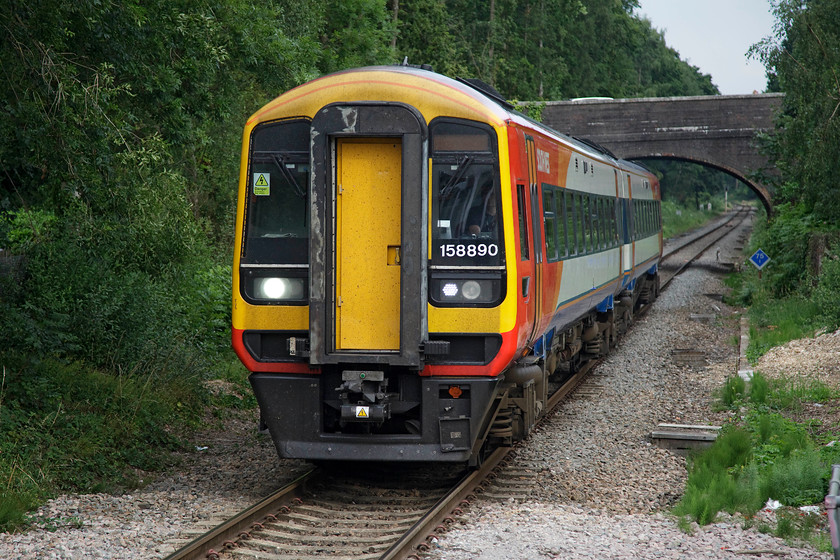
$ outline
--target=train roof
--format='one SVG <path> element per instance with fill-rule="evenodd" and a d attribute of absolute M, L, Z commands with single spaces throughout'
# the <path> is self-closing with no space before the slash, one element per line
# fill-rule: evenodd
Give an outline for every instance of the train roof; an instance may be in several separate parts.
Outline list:
<path fill-rule="evenodd" d="M 503 126 L 509 117 L 509 109 L 503 106 L 499 101 L 476 89 L 465 80 L 459 81 L 423 68 L 402 65 L 364 67 L 344 70 L 314 79 L 284 93 L 264 106 L 249 119 L 248 124 L 294 115 L 313 117 L 315 112 L 325 105 L 341 99 L 347 101 L 360 100 L 403 101 L 423 112 L 434 114 L 436 110 L 454 113 L 453 116 L 488 122 L 497 126 Z"/>

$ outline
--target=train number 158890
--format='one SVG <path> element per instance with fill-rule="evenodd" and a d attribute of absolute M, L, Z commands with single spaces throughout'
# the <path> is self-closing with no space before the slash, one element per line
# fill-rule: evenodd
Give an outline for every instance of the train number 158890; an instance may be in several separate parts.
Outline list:
<path fill-rule="evenodd" d="M 480 243 L 476 244 L 444 244 L 440 245 L 441 257 L 445 258 L 450 257 L 474 257 L 495 256 L 499 253 L 499 248 L 497 244 L 491 244 Z"/>

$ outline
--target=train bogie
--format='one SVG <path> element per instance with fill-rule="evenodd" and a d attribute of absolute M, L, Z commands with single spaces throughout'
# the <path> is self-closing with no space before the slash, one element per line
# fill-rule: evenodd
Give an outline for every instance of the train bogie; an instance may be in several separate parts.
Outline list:
<path fill-rule="evenodd" d="M 326 460 L 476 461 L 485 442 L 508 443 L 525 435 L 543 410 L 550 375 L 607 352 L 641 300 L 650 300 L 661 246 L 656 178 L 643 169 L 561 135 L 514 112 L 496 93 L 477 83 L 452 80 L 425 70 L 401 66 L 360 69 L 323 77 L 278 97 L 248 120 L 243 139 L 233 293 L 233 345 L 250 375 L 263 417 L 281 456 Z"/>

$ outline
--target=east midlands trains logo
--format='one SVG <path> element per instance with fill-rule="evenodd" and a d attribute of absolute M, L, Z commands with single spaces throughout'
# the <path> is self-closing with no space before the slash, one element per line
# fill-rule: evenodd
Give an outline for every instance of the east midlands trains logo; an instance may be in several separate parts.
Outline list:
<path fill-rule="evenodd" d="M 539 149 L 536 150 L 537 160 L 537 165 L 538 171 L 543 173 L 550 174 L 550 160 L 549 153 Z"/>

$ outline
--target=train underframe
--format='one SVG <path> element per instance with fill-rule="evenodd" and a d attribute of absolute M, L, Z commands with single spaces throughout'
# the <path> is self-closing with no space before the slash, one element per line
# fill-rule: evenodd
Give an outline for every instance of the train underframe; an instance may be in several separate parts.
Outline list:
<path fill-rule="evenodd" d="M 544 412 L 545 404 L 553 391 L 552 387 L 560 384 L 590 361 L 605 356 L 616 345 L 618 340 L 629 328 L 637 311 L 655 300 L 659 294 L 659 277 L 657 271 L 642 276 L 615 299 L 612 308 L 605 311 L 594 311 L 555 332 L 545 342 L 542 356 L 529 356 L 517 363 L 505 373 L 506 381 L 492 428 L 489 432 L 489 447 L 511 444 L 524 438 L 530 432 L 537 420 Z"/>
<path fill-rule="evenodd" d="M 656 299 L 659 293 L 659 274 L 651 273 L 642 276 L 615 299 L 610 309 L 592 312 L 544 337 L 542 351 L 527 356 L 496 377 L 462 376 L 421 376 L 414 369 L 380 364 L 335 364 L 322 366 L 320 374 L 251 373 L 250 379 L 261 410 L 261 421 L 268 429 L 281 457 L 324 460 L 464 462 L 473 465 L 478 464 L 486 450 L 502 445 L 511 445 L 527 436 L 543 412 L 552 387 L 593 359 L 606 355 L 630 325 L 637 310 Z"/>

